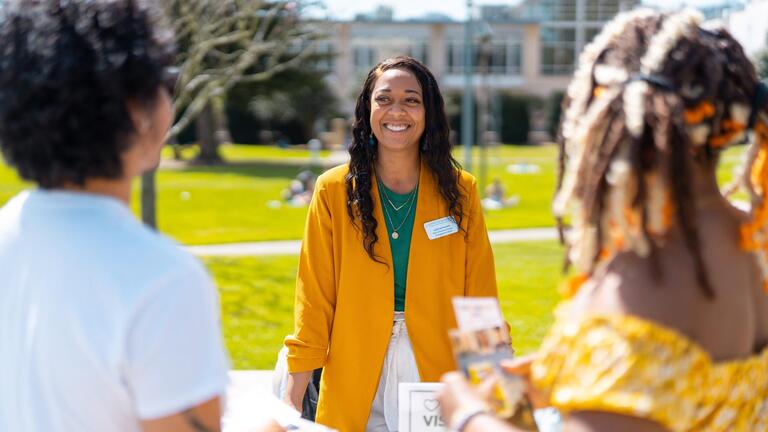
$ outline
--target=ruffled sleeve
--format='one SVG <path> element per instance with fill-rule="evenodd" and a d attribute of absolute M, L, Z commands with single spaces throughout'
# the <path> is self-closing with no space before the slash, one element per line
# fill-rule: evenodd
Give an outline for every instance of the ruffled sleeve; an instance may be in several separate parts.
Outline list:
<path fill-rule="evenodd" d="M 564 413 L 582 410 L 610 412 L 652 420 L 673 431 L 710 430 L 768 430 L 768 403 L 764 402 L 768 385 L 766 377 L 768 366 L 768 352 L 744 361 L 714 364 L 704 350 L 678 332 L 638 318 L 618 315 L 614 316 L 590 316 L 576 320 L 558 319 L 542 345 L 538 359 L 532 367 L 532 378 L 535 385 L 553 405 Z"/>

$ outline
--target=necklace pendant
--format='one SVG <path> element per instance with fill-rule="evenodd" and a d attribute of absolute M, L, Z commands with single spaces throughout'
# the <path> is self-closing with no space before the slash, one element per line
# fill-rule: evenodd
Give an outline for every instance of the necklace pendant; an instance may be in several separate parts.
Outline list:
<path fill-rule="evenodd" d="M 395 240 L 399 238 L 399 234 L 397 232 L 393 232 L 391 236 Z"/>

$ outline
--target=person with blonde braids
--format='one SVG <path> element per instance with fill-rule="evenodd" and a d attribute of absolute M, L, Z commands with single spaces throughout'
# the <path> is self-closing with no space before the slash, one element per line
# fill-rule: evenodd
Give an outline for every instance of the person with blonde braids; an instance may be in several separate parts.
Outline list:
<path fill-rule="evenodd" d="M 565 431 L 768 431 L 768 151 L 768 87 L 758 81 L 755 70 L 738 43 L 724 30 L 702 30 L 700 13 L 688 10 L 667 13 L 639 10 L 617 16 L 585 51 L 566 98 L 561 133 L 561 172 L 553 205 L 557 219 L 570 221 L 567 259 L 577 272 L 563 287 L 567 299 L 557 309 L 555 323 L 537 353 L 508 367 L 529 380 L 529 396 L 536 404 L 554 407 L 562 413 Z M 446 387 L 440 398 L 450 426 L 459 431 L 516 431 L 489 414 L 483 399 L 457 372 L 445 375 Z M 716 169 L 723 150 L 747 140 L 751 141 L 734 186 L 725 190 L 744 189 L 752 205 L 744 212 L 730 202 L 717 184 Z"/>

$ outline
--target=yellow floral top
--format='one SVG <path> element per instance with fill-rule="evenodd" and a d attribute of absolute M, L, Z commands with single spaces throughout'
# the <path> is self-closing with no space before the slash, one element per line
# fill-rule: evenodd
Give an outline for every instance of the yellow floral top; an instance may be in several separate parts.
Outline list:
<path fill-rule="evenodd" d="M 748 359 L 726 362 L 714 362 L 703 348 L 676 331 L 639 318 L 625 315 L 589 315 L 575 319 L 559 317 L 541 347 L 538 360 L 532 365 L 531 373 L 534 384 L 554 406 L 564 412 L 580 410 L 602 411 L 650 419 L 673 431 L 768 431 L 768 349 Z"/>

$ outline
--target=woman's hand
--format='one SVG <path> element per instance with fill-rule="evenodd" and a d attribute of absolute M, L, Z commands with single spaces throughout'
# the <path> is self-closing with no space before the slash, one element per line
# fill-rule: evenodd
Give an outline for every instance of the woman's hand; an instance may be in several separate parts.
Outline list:
<path fill-rule="evenodd" d="M 502 361 L 501 365 L 506 372 L 522 377 L 525 383 L 526 395 L 535 410 L 549 406 L 547 402 L 543 396 L 533 385 L 530 378 L 530 373 L 531 365 L 536 358 L 536 354 L 526 356 L 507 361 Z"/>
<path fill-rule="evenodd" d="M 488 410 L 490 400 L 493 388 L 496 383 L 496 378 L 490 378 L 476 387 L 471 386 L 465 377 L 461 372 L 450 372 L 442 376 L 442 381 L 445 385 L 443 389 L 438 393 L 438 399 L 440 403 L 442 413 L 445 420 L 449 425 L 453 426 L 454 417 L 457 412 L 468 412 L 472 410 Z"/>
<path fill-rule="evenodd" d="M 451 430 L 458 428 L 463 432 L 478 432 L 483 431 L 506 432 L 522 432 L 524 431 L 496 417 L 490 412 L 489 405 L 493 389 L 497 382 L 497 378 L 489 378 L 478 387 L 471 386 L 462 373 L 458 372 L 450 372 L 441 377 L 445 387 L 437 394 L 443 416 Z M 470 413 L 478 414 L 467 418 L 466 415 Z"/>
<path fill-rule="evenodd" d="M 289 373 L 286 382 L 286 388 L 283 400 L 286 404 L 300 413 L 302 413 L 303 405 L 303 400 L 307 387 L 312 376 L 312 371 L 304 371 L 306 372 Z"/>

